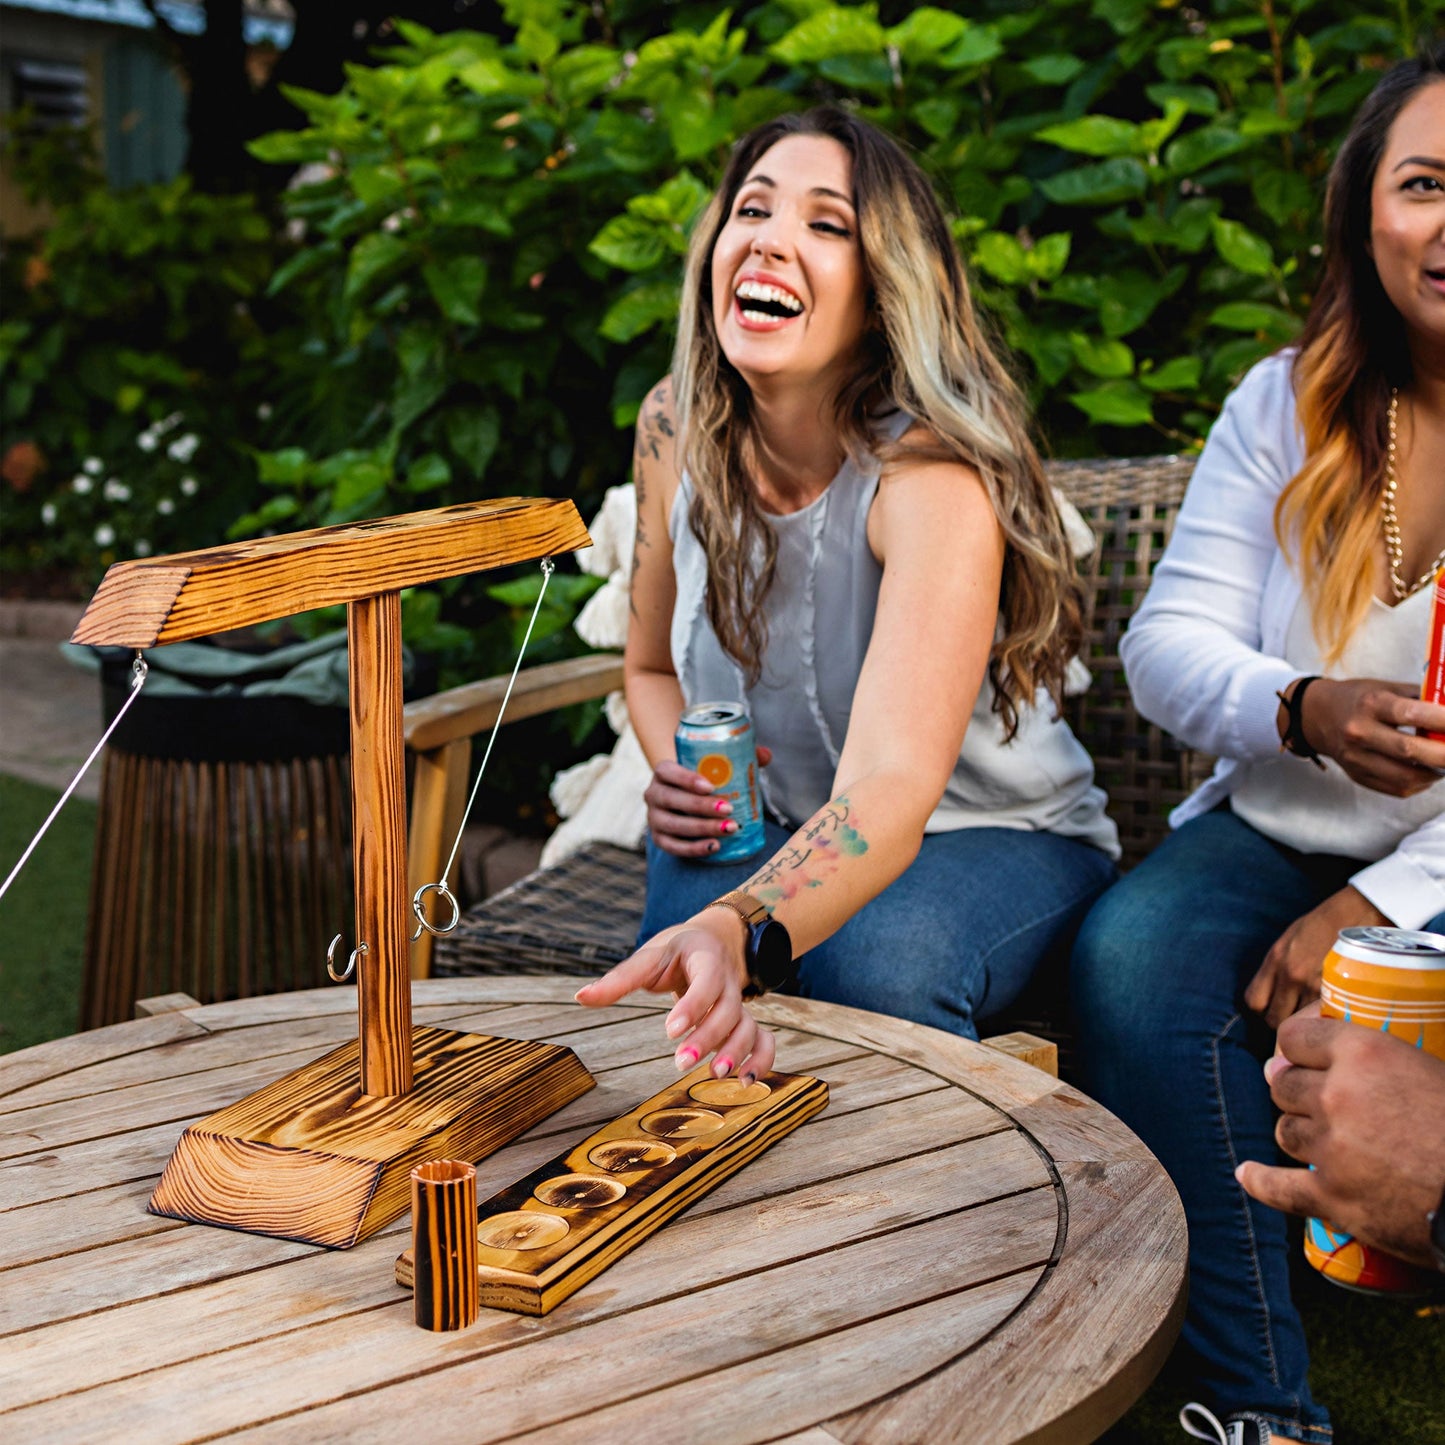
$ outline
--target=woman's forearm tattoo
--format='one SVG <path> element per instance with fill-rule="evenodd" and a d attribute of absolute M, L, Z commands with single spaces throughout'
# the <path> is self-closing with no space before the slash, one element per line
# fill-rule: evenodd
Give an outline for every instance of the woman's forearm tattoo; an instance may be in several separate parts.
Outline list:
<path fill-rule="evenodd" d="M 846 859 L 866 853 L 869 845 L 858 827 L 856 812 L 847 796 L 843 795 L 829 803 L 744 885 L 745 889 L 770 907 L 818 886 L 835 873 Z"/>

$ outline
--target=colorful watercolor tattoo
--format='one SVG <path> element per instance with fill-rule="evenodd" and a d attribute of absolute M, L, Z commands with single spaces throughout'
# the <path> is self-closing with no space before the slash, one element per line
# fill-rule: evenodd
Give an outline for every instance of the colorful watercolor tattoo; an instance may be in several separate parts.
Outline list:
<path fill-rule="evenodd" d="M 742 886 L 770 908 L 821 884 L 836 872 L 846 859 L 866 853 L 869 845 L 858 827 L 856 812 L 847 796 L 843 795 L 828 804 L 795 834 L 788 844 Z"/>

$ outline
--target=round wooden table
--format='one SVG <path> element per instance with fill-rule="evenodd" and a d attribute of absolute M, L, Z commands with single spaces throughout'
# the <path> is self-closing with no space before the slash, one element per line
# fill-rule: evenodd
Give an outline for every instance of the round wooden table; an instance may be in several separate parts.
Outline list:
<path fill-rule="evenodd" d="M 1108 1427 L 1146 1388 L 1176 1336 L 1184 1306 L 1186 1228 L 1177 1196 L 1159 1164 L 1115 1118 L 1073 1089 L 1021 1062 L 920 1026 L 805 1000 L 771 999 L 758 1011 L 780 1030 L 779 1068 L 827 1080 L 831 1104 L 542 1319 L 485 1310 L 470 1330 L 437 1335 L 417 1329 L 392 1267 L 410 1232 L 407 1217 L 346 1252 L 151 1217 L 145 1202 L 182 1128 L 355 1034 L 355 994 L 343 987 L 192 1008 L 105 1028 L 0 1058 L 0 1434 L 7 1442 L 184 1441 L 582 1441 L 795 1442 L 1087 1441 Z M 478 1167 L 478 1197 L 488 1197 L 677 1077 L 651 999 L 590 1013 L 570 1002 L 575 981 L 519 977 L 427 981 L 414 986 L 416 1022 L 569 1044 L 599 1086 Z"/>

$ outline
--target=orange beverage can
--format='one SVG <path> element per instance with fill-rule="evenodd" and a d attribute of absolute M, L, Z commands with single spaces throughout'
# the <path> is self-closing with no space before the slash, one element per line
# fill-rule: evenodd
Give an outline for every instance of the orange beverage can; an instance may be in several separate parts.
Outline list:
<path fill-rule="evenodd" d="M 1357 927 L 1342 930 L 1324 962 L 1321 992 L 1321 1014 L 1396 1035 L 1412 1046 L 1445 1060 L 1445 935 L 1385 927 Z M 1396 1295 L 1425 1293 L 1439 1277 L 1360 1241 L 1322 1219 L 1310 1218 L 1306 1224 L 1304 1249 L 1308 1261 L 1331 1281 L 1364 1292 Z"/>
<path fill-rule="evenodd" d="M 1445 705 L 1445 565 L 1437 571 L 1434 581 L 1432 604 L 1427 643 L 1427 661 L 1420 694 L 1422 700 Z M 1422 729 L 1424 736 L 1440 741 L 1445 741 L 1445 733 Z"/>

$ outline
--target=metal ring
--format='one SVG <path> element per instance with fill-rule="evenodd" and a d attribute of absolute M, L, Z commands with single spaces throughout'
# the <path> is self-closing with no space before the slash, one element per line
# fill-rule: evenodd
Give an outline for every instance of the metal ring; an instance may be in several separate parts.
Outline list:
<path fill-rule="evenodd" d="M 417 889 L 412 898 L 412 910 L 419 926 L 412 936 L 413 943 L 420 938 L 423 930 L 435 936 L 441 936 L 449 933 L 457 927 L 460 917 L 459 903 L 446 881 L 425 884 Z M 451 905 L 451 918 L 444 924 L 433 924 L 426 918 L 424 901 L 426 893 L 435 891 Z"/>
<path fill-rule="evenodd" d="M 334 959 L 337 946 L 342 942 L 342 934 L 338 933 L 332 940 L 327 953 L 327 971 L 332 980 L 340 983 L 350 979 L 355 970 L 358 958 L 368 951 L 368 946 L 364 941 L 351 951 L 346 968 L 343 972 L 338 973 L 334 966 Z"/>

